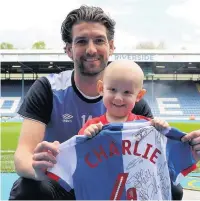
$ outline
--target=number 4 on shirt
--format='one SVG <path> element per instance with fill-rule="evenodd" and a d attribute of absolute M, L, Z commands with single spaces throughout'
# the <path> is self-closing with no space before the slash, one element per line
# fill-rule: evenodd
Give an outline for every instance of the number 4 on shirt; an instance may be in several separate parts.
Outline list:
<path fill-rule="evenodd" d="M 126 181 L 128 177 L 128 173 L 120 173 L 117 178 L 116 183 L 115 181 L 114 187 L 111 194 L 110 200 L 120 200 L 124 189 L 125 187 Z M 129 188 L 126 193 L 127 200 L 137 200 L 137 198 L 136 189 L 134 188 Z"/>

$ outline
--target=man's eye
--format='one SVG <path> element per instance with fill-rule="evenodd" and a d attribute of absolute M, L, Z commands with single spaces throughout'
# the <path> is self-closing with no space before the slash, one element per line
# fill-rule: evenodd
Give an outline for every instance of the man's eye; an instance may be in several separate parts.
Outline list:
<path fill-rule="evenodd" d="M 96 39 L 96 43 L 104 43 L 104 40 L 102 39 Z"/>
<path fill-rule="evenodd" d="M 80 40 L 76 42 L 80 44 L 85 44 L 86 42 L 86 40 Z"/>

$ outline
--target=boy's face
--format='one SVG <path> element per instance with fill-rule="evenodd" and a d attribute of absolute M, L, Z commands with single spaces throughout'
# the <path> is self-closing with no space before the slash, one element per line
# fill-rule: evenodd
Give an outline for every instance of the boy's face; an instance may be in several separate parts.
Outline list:
<path fill-rule="evenodd" d="M 118 117 L 124 117 L 128 115 L 131 112 L 135 105 L 135 102 L 139 101 L 141 98 L 140 94 L 142 90 L 138 87 L 133 79 L 133 76 L 132 76 L 127 73 L 123 74 L 114 72 L 111 76 L 106 76 L 102 84 L 102 89 L 103 101 L 108 113 L 113 116 Z"/>

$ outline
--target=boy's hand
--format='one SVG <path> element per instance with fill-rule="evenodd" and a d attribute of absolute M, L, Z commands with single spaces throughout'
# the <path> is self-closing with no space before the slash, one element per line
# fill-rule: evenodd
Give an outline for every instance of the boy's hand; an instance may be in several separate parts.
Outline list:
<path fill-rule="evenodd" d="M 96 124 L 92 124 L 85 129 L 84 134 L 90 137 L 93 137 L 94 136 L 102 130 L 103 124 L 100 122 Z"/>
<path fill-rule="evenodd" d="M 156 118 L 155 118 L 151 120 L 151 125 L 155 127 L 158 131 L 162 131 L 162 130 L 170 127 L 168 123 L 164 120 Z"/>

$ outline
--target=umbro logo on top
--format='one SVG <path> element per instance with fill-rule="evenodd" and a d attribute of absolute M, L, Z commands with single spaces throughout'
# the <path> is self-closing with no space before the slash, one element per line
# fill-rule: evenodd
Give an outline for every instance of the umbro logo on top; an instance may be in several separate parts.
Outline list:
<path fill-rule="evenodd" d="M 69 114 L 64 114 L 63 116 L 62 114 L 63 122 L 72 122 L 72 120 L 73 116 Z"/>

